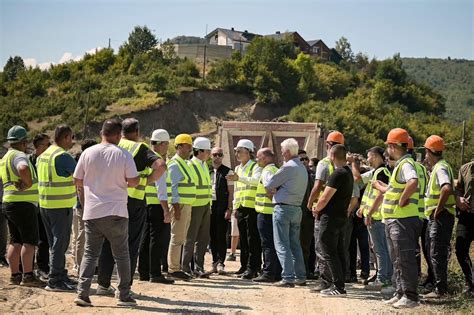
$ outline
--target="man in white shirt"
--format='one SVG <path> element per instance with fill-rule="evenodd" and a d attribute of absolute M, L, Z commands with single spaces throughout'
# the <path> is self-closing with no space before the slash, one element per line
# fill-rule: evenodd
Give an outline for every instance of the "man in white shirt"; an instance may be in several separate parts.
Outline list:
<path fill-rule="evenodd" d="M 83 218 L 85 226 L 86 240 L 84 254 L 80 269 L 80 277 L 77 290 L 79 294 L 74 301 L 78 306 L 92 306 L 89 297 L 91 283 L 105 237 L 110 243 L 114 259 L 117 265 L 119 297 L 117 305 L 122 306 L 134 306 L 137 302 L 131 297 L 130 290 L 130 259 L 128 245 L 128 234 L 127 187 L 136 187 L 139 182 L 137 170 L 131 154 L 117 146 L 121 138 L 121 132 L 122 126 L 120 120 L 112 119 L 104 122 L 101 132 L 102 142 L 83 152 L 73 175 L 76 186 L 83 188 L 85 200 Z"/>

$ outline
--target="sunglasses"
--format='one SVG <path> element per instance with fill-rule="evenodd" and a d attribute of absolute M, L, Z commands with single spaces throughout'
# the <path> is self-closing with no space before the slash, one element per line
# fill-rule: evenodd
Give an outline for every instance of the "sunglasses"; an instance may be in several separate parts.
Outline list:
<path fill-rule="evenodd" d="M 304 157 L 300 158 L 300 161 L 309 161 L 309 158 L 307 157 Z"/>
<path fill-rule="evenodd" d="M 214 157 L 223 157 L 223 153 L 215 153 L 211 155 Z"/>

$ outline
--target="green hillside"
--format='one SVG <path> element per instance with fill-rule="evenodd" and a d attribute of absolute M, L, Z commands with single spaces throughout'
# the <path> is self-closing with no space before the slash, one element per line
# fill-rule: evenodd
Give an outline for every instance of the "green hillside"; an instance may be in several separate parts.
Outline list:
<path fill-rule="evenodd" d="M 470 60 L 431 59 L 427 58 L 403 58 L 403 67 L 409 76 L 418 82 L 426 84 L 439 93 L 445 98 L 446 108 L 445 116 L 451 120 L 459 122 L 467 118 L 474 109 L 474 61 Z"/>

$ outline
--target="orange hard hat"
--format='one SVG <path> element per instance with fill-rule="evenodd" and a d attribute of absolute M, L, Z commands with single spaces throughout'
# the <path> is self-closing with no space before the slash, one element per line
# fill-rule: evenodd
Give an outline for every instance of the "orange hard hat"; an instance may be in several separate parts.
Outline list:
<path fill-rule="evenodd" d="M 394 128 L 388 133 L 387 137 L 386 144 L 408 144 L 410 136 L 406 130 L 401 128 Z"/>
<path fill-rule="evenodd" d="M 412 137 L 410 136 L 409 135 L 409 140 L 407 148 L 410 150 L 413 150 L 414 148 L 414 142 Z"/>
<path fill-rule="evenodd" d="M 444 139 L 437 135 L 432 135 L 426 139 L 424 146 L 425 148 L 430 150 L 434 152 L 439 152 L 444 151 L 445 148 Z"/>
<path fill-rule="evenodd" d="M 340 144 L 344 144 L 344 137 L 342 133 L 338 131 L 332 131 L 334 132 L 330 132 L 327 137 L 326 142 L 332 142 Z"/>

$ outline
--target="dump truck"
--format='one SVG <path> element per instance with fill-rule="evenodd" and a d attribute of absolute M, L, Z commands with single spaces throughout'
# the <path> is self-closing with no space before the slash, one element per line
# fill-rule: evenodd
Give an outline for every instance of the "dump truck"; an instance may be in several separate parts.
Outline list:
<path fill-rule="evenodd" d="M 326 156 L 325 143 L 325 139 L 327 135 L 327 131 L 322 128 L 321 124 L 315 123 L 274 122 L 253 122 L 231 121 L 222 121 L 218 127 L 216 143 L 223 149 L 224 157 L 223 163 L 234 169 L 238 163 L 234 154 L 234 148 L 240 139 L 249 139 L 254 143 L 256 150 L 265 147 L 270 147 L 276 154 L 276 165 L 282 165 L 283 161 L 280 152 L 280 145 L 282 141 L 288 138 L 293 138 L 297 140 L 300 148 L 305 150 L 310 158 L 315 157 L 320 159 Z"/>

